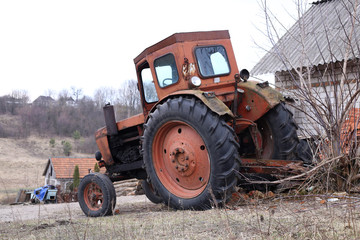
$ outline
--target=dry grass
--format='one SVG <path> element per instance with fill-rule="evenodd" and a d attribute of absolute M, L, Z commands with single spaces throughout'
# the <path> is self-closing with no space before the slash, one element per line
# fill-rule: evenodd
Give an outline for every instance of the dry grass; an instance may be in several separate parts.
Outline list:
<path fill-rule="evenodd" d="M 141 203 L 120 206 L 119 214 L 110 217 L 96 218 L 89 218 L 74 216 L 77 212 L 70 211 L 64 213 L 62 218 L 57 217 L 44 220 L 21 221 L 4 223 L 0 225 L 0 239 L 140 239 L 359 239 L 360 230 L 360 210 L 358 204 L 360 198 L 353 198 L 341 199 L 335 203 L 320 203 L 319 198 L 309 197 L 301 200 L 281 198 L 261 203 L 254 203 L 233 207 L 232 210 L 216 209 L 205 211 L 174 211 L 163 205 L 156 205 Z"/>

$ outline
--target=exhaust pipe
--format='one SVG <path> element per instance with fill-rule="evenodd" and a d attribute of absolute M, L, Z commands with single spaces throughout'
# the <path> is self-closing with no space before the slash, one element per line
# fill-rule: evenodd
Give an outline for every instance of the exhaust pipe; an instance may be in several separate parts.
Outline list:
<path fill-rule="evenodd" d="M 118 135 L 118 131 L 116 122 L 115 118 L 115 114 L 113 105 L 110 105 L 110 103 L 108 104 L 106 104 L 103 108 L 104 115 L 106 127 L 107 127 L 107 133 L 109 136 L 113 136 Z"/>

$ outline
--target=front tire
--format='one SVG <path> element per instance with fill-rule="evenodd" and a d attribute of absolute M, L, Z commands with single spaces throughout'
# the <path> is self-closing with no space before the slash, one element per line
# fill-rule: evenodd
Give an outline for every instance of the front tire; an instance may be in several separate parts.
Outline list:
<path fill-rule="evenodd" d="M 158 105 L 156 110 L 152 113 L 145 127 L 143 147 L 146 170 L 154 187 L 167 205 L 177 209 L 207 209 L 215 205 L 222 205 L 231 195 L 237 181 L 235 173 L 238 168 L 239 157 L 238 152 L 238 145 L 235 139 L 233 131 L 224 120 L 210 110 L 200 100 L 181 98 L 168 99 L 165 103 Z"/>
<path fill-rule="evenodd" d="M 103 174 L 99 173 L 92 173 L 85 176 L 81 181 L 78 190 L 78 198 L 80 206 L 84 213 L 88 216 L 92 217 L 96 217 L 108 215 L 112 214 L 116 204 L 116 194 L 114 186 L 109 177 Z"/>

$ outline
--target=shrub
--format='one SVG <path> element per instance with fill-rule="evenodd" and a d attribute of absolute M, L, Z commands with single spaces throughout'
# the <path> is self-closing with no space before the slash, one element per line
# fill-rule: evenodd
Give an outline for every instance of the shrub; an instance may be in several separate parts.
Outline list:
<path fill-rule="evenodd" d="M 80 179 L 79 168 L 77 164 L 74 169 L 73 178 L 73 182 L 72 186 L 75 191 L 76 187 L 77 189 L 80 183 Z"/>
<path fill-rule="evenodd" d="M 71 144 L 67 141 L 65 143 L 64 141 L 63 147 L 63 151 L 65 156 L 70 156 L 72 148 Z"/>
<path fill-rule="evenodd" d="M 73 132 L 72 136 L 75 140 L 79 140 L 81 137 L 81 135 L 79 131 L 77 130 Z"/>
<path fill-rule="evenodd" d="M 54 148 L 55 146 L 55 139 L 53 138 L 51 138 L 49 142 L 51 147 Z"/>

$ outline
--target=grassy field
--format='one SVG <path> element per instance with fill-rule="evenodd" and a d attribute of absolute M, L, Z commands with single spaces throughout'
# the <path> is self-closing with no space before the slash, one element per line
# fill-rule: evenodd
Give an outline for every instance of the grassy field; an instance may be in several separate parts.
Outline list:
<path fill-rule="evenodd" d="M 360 198 L 343 198 L 334 203 L 320 200 L 318 196 L 299 199 L 287 198 L 277 198 L 263 202 L 256 202 L 232 206 L 227 209 L 214 209 L 206 211 L 176 211 L 168 208 L 164 205 L 155 205 L 143 203 L 120 205 L 114 216 L 98 218 L 74 217 L 74 212 L 64 212 L 63 216 L 40 220 L 9 222 L 0 224 L 0 239 L 360 239 L 360 210 L 358 204 Z"/>

